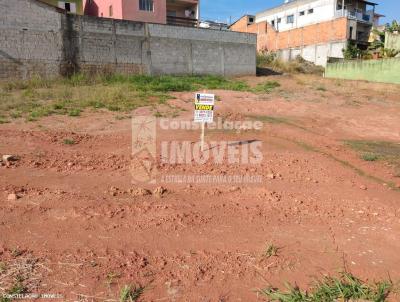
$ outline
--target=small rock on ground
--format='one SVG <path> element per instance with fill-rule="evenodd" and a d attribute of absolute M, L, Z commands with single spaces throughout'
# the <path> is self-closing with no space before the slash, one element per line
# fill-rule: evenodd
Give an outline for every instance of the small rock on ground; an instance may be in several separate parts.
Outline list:
<path fill-rule="evenodd" d="M 3 154 L 2 159 L 4 162 L 17 161 L 18 159 L 19 158 L 15 155 L 4 155 Z"/>
<path fill-rule="evenodd" d="M 8 194 L 7 200 L 8 199 L 10 201 L 14 201 L 18 199 L 19 198 L 17 194 L 14 193 Z"/>
<path fill-rule="evenodd" d="M 158 197 L 162 197 L 167 191 L 167 189 L 164 189 L 166 188 L 159 186 L 161 187 L 157 187 L 153 192 L 154 195 Z"/>
<path fill-rule="evenodd" d="M 137 188 L 135 189 L 131 189 L 130 192 L 133 196 L 144 196 L 151 195 L 151 191 L 148 190 L 143 188 Z"/>

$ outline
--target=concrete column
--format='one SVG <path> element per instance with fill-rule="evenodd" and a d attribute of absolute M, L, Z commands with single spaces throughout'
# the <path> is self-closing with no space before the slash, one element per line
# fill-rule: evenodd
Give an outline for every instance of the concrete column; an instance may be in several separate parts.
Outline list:
<path fill-rule="evenodd" d="M 342 0 L 342 15 L 344 18 L 344 8 L 345 0 Z"/>
<path fill-rule="evenodd" d="M 194 66 L 193 57 L 193 47 L 192 42 L 190 42 L 189 47 L 190 48 L 189 51 L 189 55 L 188 64 L 189 74 L 193 75 L 193 64 Z"/>
<path fill-rule="evenodd" d="M 225 57 L 224 48 L 222 43 L 220 43 L 219 50 L 221 54 L 221 75 L 224 76 L 225 76 Z"/>
<path fill-rule="evenodd" d="M 198 20 L 197 23 L 197 27 L 199 27 L 200 23 L 200 0 L 199 0 L 197 5 L 196 14 L 196 19 Z"/>
<path fill-rule="evenodd" d="M 145 23 L 144 26 L 144 38 L 141 45 L 142 67 L 144 70 L 145 74 L 152 75 L 152 69 L 151 48 L 151 44 L 150 39 L 151 39 L 149 31 L 149 24 Z"/>
<path fill-rule="evenodd" d="M 113 52 L 114 58 L 115 68 L 117 68 L 118 58 L 117 60 L 116 45 L 117 37 L 116 30 L 116 26 L 114 20 L 112 20 L 112 36 L 113 48 Z"/>

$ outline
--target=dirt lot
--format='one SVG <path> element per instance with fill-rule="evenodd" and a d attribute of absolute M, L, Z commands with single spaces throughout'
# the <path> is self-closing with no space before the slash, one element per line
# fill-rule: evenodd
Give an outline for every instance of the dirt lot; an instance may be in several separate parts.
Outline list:
<path fill-rule="evenodd" d="M 263 175 L 263 183 L 258 185 L 238 185 L 162 184 L 167 191 L 162 196 L 133 194 L 139 188 L 131 182 L 131 119 L 106 110 L 86 110 L 78 117 L 54 115 L 29 122 L 19 118 L 0 125 L 0 154 L 18 155 L 15 161 L 3 162 L 0 168 L 0 290 L 6 291 L 17 281 L 33 293 L 56 293 L 63 296 L 59 301 L 91 301 L 118 300 L 122 288 L 126 283 L 146 286 L 140 301 L 265 301 L 255 290 L 271 285 L 282 288 L 287 281 L 306 289 L 314 278 L 347 270 L 364 280 L 371 281 L 385 279 L 400 280 L 400 115 L 400 86 L 322 79 L 316 76 L 295 75 L 244 78 L 252 85 L 268 80 L 280 82 L 280 86 L 267 93 L 238 92 L 222 90 L 209 91 L 219 96 L 215 113 L 226 118 L 259 120 L 264 122 L 263 131 L 206 131 L 206 141 L 262 141 L 263 162 L 259 165 L 216 165 L 211 162 L 200 165 L 159 165 L 160 174 L 202 174 L 223 175 L 247 173 Z M 193 92 L 174 93 L 175 98 L 168 103 L 181 110 L 178 119 L 191 120 L 193 112 Z M 199 131 L 161 131 L 157 140 L 198 140 Z M 362 150 L 354 148 L 354 141 L 386 143 L 378 150 Z M 264 252 L 272 245 L 278 250 L 268 255 Z M 389 301 L 399 301 L 400 297 L 393 293 Z M 146 186 L 150 191 L 161 185 L 156 184 Z"/>

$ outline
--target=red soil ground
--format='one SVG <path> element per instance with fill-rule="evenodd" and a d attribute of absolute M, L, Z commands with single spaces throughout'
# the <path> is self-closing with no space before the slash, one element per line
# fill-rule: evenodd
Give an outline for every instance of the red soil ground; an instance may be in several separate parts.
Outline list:
<path fill-rule="evenodd" d="M 27 283 L 33 293 L 58 293 L 64 296 L 60 301 L 101 301 L 118 298 L 120 288 L 127 284 L 139 284 L 147 286 L 140 301 L 264 301 L 254 290 L 271 285 L 283 288 L 284 281 L 295 282 L 305 289 L 317 277 L 347 269 L 362 279 L 371 281 L 385 279 L 400 280 L 400 192 L 386 183 L 392 182 L 400 186 L 400 181 L 393 169 L 383 162 L 367 162 L 342 142 L 348 139 L 376 140 L 400 142 L 400 87 L 393 85 L 335 81 L 303 76 L 277 76 L 266 78 L 246 78 L 252 83 L 276 79 L 282 86 L 268 95 L 226 91 L 212 91 L 219 96 L 216 112 L 222 116 L 246 117 L 251 115 L 275 117 L 274 122 L 265 123 L 262 131 L 207 131 L 206 141 L 262 140 L 263 163 L 254 167 L 207 164 L 201 165 L 159 166 L 160 174 L 237 174 L 246 172 L 265 176 L 261 185 L 163 185 L 168 191 L 162 196 L 135 196 L 129 191 L 138 187 L 131 183 L 131 119 L 116 120 L 114 112 L 86 112 L 80 117 L 51 116 L 35 122 L 16 121 L 0 126 L 0 154 L 16 154 L 21 159 L 0 167 L 0 263 L 25 271 Z M 184 109 L 179 119 L 192 119 L 193 93 L 177 93 L 170 103 Z M 161 132 L 158 140 L 198 140 L 198 131 Z M 262 254 L 269 243 L 279 247 L 278 255 L 268 258 Z M 11 282 L 3 273 L 0 285 L 4 290 Z M 20 198 L 16 200 L 7 200 L 10 193 L 16 193 Z M 75 141 L 75 145 L 66 145 L 63 141 L 68 138 Z M 316 85 L 324 85 L 325 89 L 315 89 Z M 152 190 L 160 184 L 145 187 Z"/>

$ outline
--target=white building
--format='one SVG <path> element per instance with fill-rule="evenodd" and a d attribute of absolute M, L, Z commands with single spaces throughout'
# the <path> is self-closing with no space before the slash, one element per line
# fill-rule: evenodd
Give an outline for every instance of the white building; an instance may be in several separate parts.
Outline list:
<path fill-rule="evenodd" d="M 299 55 L 308 60 L 320 65 L 325 65 L 329 58 L 343 58 L 343 50 L 350 41 L 362 49 L 367 49 L 372 26 L 378 24 L 380 15 L 375 13 L 376 3 L 364 0 L 286 0 L 283 4 L 266 10 L 253 16 L 245 16 L 231 25 L 230 29 L 236 31 L 253 32 L 258 34 L 258 50 L 278 51 L 283 59 L 291 59 Z M 253 18 L 255 22 L 250 22 Z"/>
<path fill-rule="evenodd" d="M 335 18 L 345 16 L 358 21 L 372 24 L 374 21 L 375 7 L 377 4 L 372 2 L 361 0 L 293 0 L 291 1 L 287 0 L 284 4 L 257 14 L 256 19 L 256 23 L 266 21 L 273 25 L 277 30 L 282 31 L 298 28 L 335 19 Z"/>

